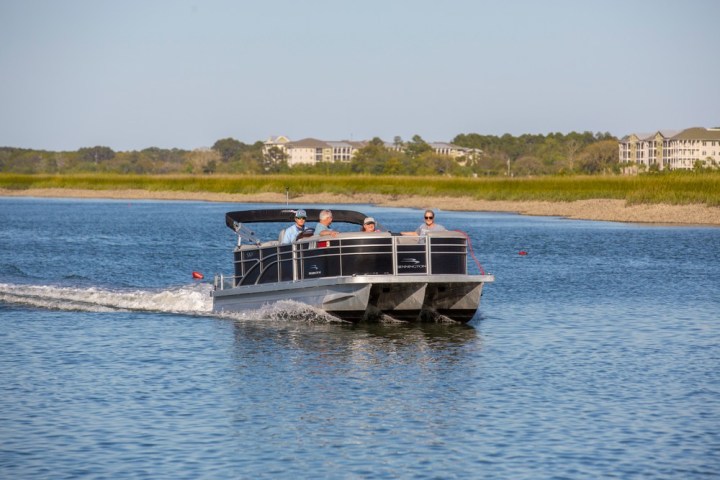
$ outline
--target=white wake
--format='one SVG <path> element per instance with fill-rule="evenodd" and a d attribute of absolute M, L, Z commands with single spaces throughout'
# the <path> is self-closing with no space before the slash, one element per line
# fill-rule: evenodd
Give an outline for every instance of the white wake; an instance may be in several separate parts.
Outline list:
<path fill-rule="evenodd" d="M 120 290 L 91 287 L 85 288 L 42 285 L 25 285 L 0 283 L 0 302 L 23 305 L 46 309 L 97 312 L 120 311 L 145 311 L 190 314 L 209 314 L 212 310 L 211 285 L 199 284 L 168 289 L 144 289 Z"/>
<path fill-rule="evenodd" d="M 0 283 L 0 302 L 53 310 L 94 312 L 137 311 L 217 316 L 234 320 L 259 320 L 298 323 L 333 323 L 342 321 L 319 309 L 289 300 L 281 301 L 264 307 L 258 310 L 242 312 L 229 312 L 218 314 L 212 313 L 212 285 L 203 283 L 162 289 L 110 289 L 94 287 L 67 287 L 47 285 L 28 285 Z"/>

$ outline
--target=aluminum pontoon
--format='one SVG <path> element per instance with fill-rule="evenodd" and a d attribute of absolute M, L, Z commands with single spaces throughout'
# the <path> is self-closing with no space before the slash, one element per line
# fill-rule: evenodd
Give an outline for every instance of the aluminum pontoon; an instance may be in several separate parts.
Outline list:
<path fill-rule="evenodd" d="M 278 240 L 262 241 L 249 226 L 254 223 L 277 222 L 286 226 L 294 220 L 295 208 L 238 211 L 226 213 L 226 224 L 238 234 L 238 242 L 234 250 L 234 275 L 216 275 L 213 294 L 213 308 L 214 312 L 255 310 L 280 300 L 292 300 L 321 309 L 334 316 L 351 321 L 370 320 L 386 315 L 398 320 L 411 321 L 434 319 L 441 315 L 460 322 L 470 321 L 478 309 L 484 283 L 493 282 L 495 276 L 486 274 L 479 265 L 480 275 L 468 275 L 468 240 L 463 233 L 454 231 L 435 232 L 425 236 L 409 236 L 388 232 L 343 232 L 332 238 L 300 235 L 300 239 L 291 244 L 280 244 Z M 357 211 L 333 209 L 333 224 L 344 223 L 361 226 L 366 215 Z M 318 221 L 320 209 L 305 209 L 308 222 Z"/>

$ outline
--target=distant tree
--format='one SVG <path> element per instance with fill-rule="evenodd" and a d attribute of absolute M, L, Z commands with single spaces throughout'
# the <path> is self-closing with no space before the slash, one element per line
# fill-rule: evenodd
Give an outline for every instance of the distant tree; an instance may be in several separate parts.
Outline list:
<path fill-rule="evenodd" d="M 375 137 L 356 152 L 351 161 L 351 169 L 354 173 L 371 174 L 378 174 L 382 173 L 385 167 L 385 163 L 391 158 L 391 152 L 385 146 L 383 141 L 379 137 Z"/>
<path fill-rule="evenodd" d="M 27 149 L 11 149 L 11 152 L 3 151 L 3 171 L 7 172 L 28 174 L 43 173 L 44 156 L 44 152 Z"/>
<path fill-rule="evenodd" d="M 215 166 L 221 158 L 220 154 L 215 150 L 209 150 L 198 150 L 190 152 L 186 157 L 185 170 L 188 173 L 205 173 L 205 167 L 211 162 L 215 162 Z"/>
<path fill-rule="evenodd" d="M 400 175 L 404 173 L 404 171 L 402 159 L 402 155 L 397 153 L 398 152 L 393 152 L 384 164 L 383 167 L 382 173 L 388 175 Z"/>
<path fill-rule="evenodd" d="M 592 174 L 599 173 L 607 173 L 612 171 L 619 170 L 619 164 L 617 151 L 618 145 L 616 139 L 606 139 L 594 143 L 586 147 L 579 156 L 578 165 L 578 170 L 584 173 Z"/>
<path fill-rule="evenodd" d="M 217 164 L 215 160 L 210 160 L 204 165 L 203 169 L 203 173 L 208 174 L 214 174 L 217 168 Z"/>
<path fill-rule="evenodd" d="M 516 160 L 513 166 L 513 173 L 516 175 L 527 176 L 544 174 L 544 164 L 537 158 L 530 155 L 526 155 Z"/>
<path fill-rule="evenodd" d="M 608 132 L 597 132 L 594 137 L 596 141 L 612 140 L 617 141 L 617 137 L 616 137 L 612 135 Z"/>
<path fill-rule="evenodd" d="M 714 170 L 718 168 L 718 164 L 712 157 L 708 156 L 704 160 L 696 159 L 693 164 L 693 171 L 697 172 L 710 171 Z"/>
<path fill-rule="evenodd" d="M 251 147 L 233 138 L 227 138 L 216 141 L 212 148 L 220 154 L 223 162 L 227 162 L 233 157 L 237 155 Z"/>
<path fill-rule="evenodd" d="M 122 155 L 119 167 L 122 173 L 141 174 L 147 173 L 152 171 L 153 165 L 156 160 L 154 157 L 155 152 L 160 149 L 154 147 L 140 151 L 136 151 L 128 152 Z"/>
<path fill-rule="evenodd" d="M 426 142 L 418 135 L 414 135 L 411 141 L 405 144 L 405 153 L 411 158 L 417 158 L 421 155 L 426 152 L 432 152 L 432 147 Z"/>
<path fill-rule="evenodd" d="M 55 168 L 57 172 L 61 172 L 65 170 L 69 163 L 69 159 L 70 155 L 60 152 L 53 154 L 53 161 Z"/>
<path fill-rule="evenodd" d="M 565 142 L 565 151 L 566 157 L 565 163 L 567 167 L 570 172 L 574 171 L 575 167 L 575 162 L 576 154 L 582 149 L 582 144 L 576 139 L 572 138 Z"/>
<path fill-rule="evenodd" d="M 233 157 L 230 173 L 254 174 L 259 174 L 264 173 L 263 155 L 261 148 L 260 150 L 247 151 Z M 282 171 L 287 162 L 285 161 L 280 163 L 280 168 L 277 168 L 277 171 Z"/>
<path fill-rule="evenodd" d="M 490 155 L 486 154 L 481 156 L 477 156 L 473 162 L 471 168 L 471 172 L 477 175 L 492 176 L 502 174 L 506 172 L 507 160 L 506 158 L 500 155 Z"/>
<path fill-rule="evenodd" d="M 273 145 L 262 158 L 262 168 L 265 173 L 278 173 L 282 171 L 287 170 L 288 166 L 287 159 L 288 161 L 288 155 L 281 149 Z"/>
<path fill-rule="evenodd" d="M 103 161 L 112 160 L 115 156 L 115 152 L 111 148 L 102 146 L 96 146 L 94 147 L 86 148 L 82 148 L 78 150 L 78 154 L 79 153 L 82 160 L 92 162 L 96 165 Z"/>
<path fill-rule="evenodd" d="M 456 175 L 461 168 L 455 159 L 447 155 L 439 154 L 431 150 L 423 153 L 416 159 L 417 173 L 423 175 Z"/>

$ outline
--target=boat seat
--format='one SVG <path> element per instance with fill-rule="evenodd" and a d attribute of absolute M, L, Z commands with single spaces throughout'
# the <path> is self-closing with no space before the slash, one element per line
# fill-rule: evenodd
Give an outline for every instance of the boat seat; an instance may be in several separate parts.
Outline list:
<path fill-rule="evenodd" d="M 271 241 L 262 242 L 261 247 L 264 247 L 277 246 L 281 244 L 280 240 L 273 240 Z"/>

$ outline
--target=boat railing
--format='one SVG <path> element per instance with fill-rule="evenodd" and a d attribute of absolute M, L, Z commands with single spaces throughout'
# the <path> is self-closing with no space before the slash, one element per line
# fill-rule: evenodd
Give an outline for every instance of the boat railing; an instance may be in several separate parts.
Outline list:
<path fill-rule="evenodd" d="M 233 287 L 342 276 L 377 275 L 394 275 L 398 276 L 448 274 L 467 274 L 467 239 L 463 233 L 447 231 L 432 233 L 427 236 L 406 236 L 385 232 L 367 233 L 355 232 L 341 233 L 329 240 L 316 236 L 283 245 L 275 241 L 260 245 L 240 245 L 234 251 L 234 274 L 230 276 L 218 275 L 215 279 L 215 289 L 221 290 Z"/>

